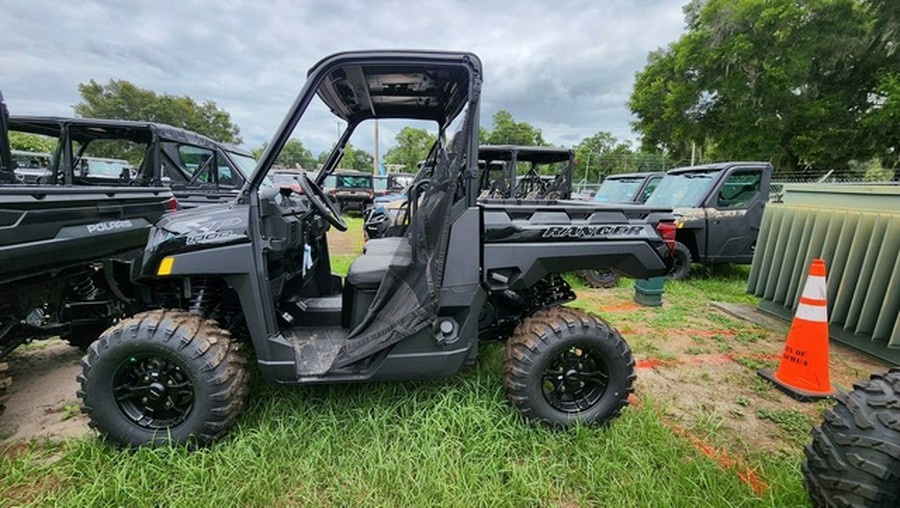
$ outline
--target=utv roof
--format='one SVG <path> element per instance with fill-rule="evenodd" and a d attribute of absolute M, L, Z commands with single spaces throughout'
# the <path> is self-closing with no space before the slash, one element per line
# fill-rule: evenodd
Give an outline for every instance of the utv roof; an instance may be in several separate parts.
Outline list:
<path fill-rule="evenodd" d="M 666 174 L 663 172 L 637 172 L 639 173 L 617 174 L 608 176 L 605 180 L 625 179 L 629 179 L 644 178 L 654 176 L 662 176 Z"/>
<path fill-rule="evenodd" d="M 65 125 L 75 141 L 83 142 L 98 139 L 123 139 L 143 143 L 149 143 L 154 133 L 163 140 L 187 143 L 212 149 L 219 148 L 244 155 L 249 153 L 232 145 L 223 144 L 195 132 L 160 123 L 138 121 L 80 118 L 27 116 L 10 116 L 8 128 L 12 131 L 21 131 L 58 138 Z"/>
<path fill-rule="evenodd" d="M 464 52 L 413 51 L 361 51 L 338 53 L 321 60 L 308 71 L 310 79 L 324 72 L 317 93 L 335 115 L 351 123 L 373 118 L 402 118 L 432 120 L 444 125 L 461 111 L 467 101 L 471 74 L 481 74 L 481 63 L 475 54 Z"/>
<path fill-rule="evenodd" d="M 496 160 L 508 161 L 512 160 L 513 154 L 516 154 L 517 160 L 535 163 L 546 163 L 563 162 L 567 161 L 574 156 L 574 151 L 567 148 L 506 145 L 483 145 L 479 147 L 479 159 L 495 161 Z"/>
<path fill-rule="evenodd" d="M 728 162 L 714 163 L 702 165 L 678 168 L 671 169 L 665 174 L 679 174 L 695 172 L 710 172 L 726 170 L 732 167 L 740 166 L 755 167 L 760 167 L 771 166 L 766 162 Z"/>

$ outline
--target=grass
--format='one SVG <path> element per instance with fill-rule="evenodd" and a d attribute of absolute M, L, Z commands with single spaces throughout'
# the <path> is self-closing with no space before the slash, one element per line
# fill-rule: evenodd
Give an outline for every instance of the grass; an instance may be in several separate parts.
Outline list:
<path fill-rule="evenodd" d="M 227 439 L 210 449 L 192 452 L 182 449 L 142 449 L 134 453 L 116 450 L 94 439 L 67 442 L 61 445 L 34 443 L 24 449 L 3 453 L 0 463 L 0 497 L 12 505 L 236 506 L 307 505 L 526 505 L 685 506 L 699 503 L 705 506 L 799 504 L 805 499 L 798 478 L 758 500 L 733 471 L 724 470 L 662 424 L 651 400 L 639 409 L 631 409 L 605 429 L 579 428 L 563 432 L 525 426 L 504 399 L 500 383 L 499 346 L 488 349 L 473 370 L 445 381 L 296 388 L 275 387 L 253 379 L 250 407 Z M 708 420 L 707 429 L 714 432 L 716 421 Z"/>
<path fill-rule="evenodd" d="M 630 407 L 608 427 L 556 431 L 526 426 L 504 397 L 500 364 L 501 344 L 485 346 L 475 366 L 448 380 L 289 388 L 264 383 L 254 372 L 247 410 L 227 438 L 211 448 L 192 452 L 184 449 L 141 449 L 133 453 L 115 449 L 94 438 L 56 442 L 39 441 L 0 448 L 0 506 L 34 505 L 91 506 L 231 506 L 356 505 L 545 506 L 797 506 L 806 504 L 797 457 L 766 454 L 751 460 L 770 487 L 760 498 L 739 479 L 738 472 L 714 461 L 667 425 L 662 404 L 642 394 L 640 407 Z M 611 319 L 646 325 L 687 326 L 710 299 L 744 302 L 743 275 L 728 272 L 666 285 L 667 307 L 637 310 Z M 721 428 L 722 420 L 700 408 L 697 430 L 712 436 Z M 345 273 L 354 256 L 340 253 L 331 256 L 335 273 Z M 793 415 L 770 414 L 771 419 L 788 433 L 794 427 Z M 651 337 L 638 334 L 632 344 L 662 355 Z M 591 300 L 578 300 L 574 305 L 592 309 Z M 350 222 L 357 235 L 362 221 Z M 716 325 L 735 328 L 735 324 L 724 321 Z M 584 287 L 567 275 L 579 291 Z M 750 399 L 736 401 L 746 408 Z M 620 290 L 632 284 L 623 279 Z"/>

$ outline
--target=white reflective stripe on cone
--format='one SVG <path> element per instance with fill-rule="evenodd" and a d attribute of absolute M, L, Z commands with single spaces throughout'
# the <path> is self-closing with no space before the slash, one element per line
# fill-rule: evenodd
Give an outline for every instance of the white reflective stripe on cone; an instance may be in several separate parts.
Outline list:
<path fill-rule="evenodd" d="M 814 276 L 810 275 L 807 280 L 801 297 L 811 299 L 822 300 L 826 300 L 826 278 L 823 276 Z"/>
<path fill-rule="evenodd" d="M 813 322 L 827 322 L 827 306 L 819 306 L 800 303 L 797 309 L 795 316 L 797 318 Z"/>

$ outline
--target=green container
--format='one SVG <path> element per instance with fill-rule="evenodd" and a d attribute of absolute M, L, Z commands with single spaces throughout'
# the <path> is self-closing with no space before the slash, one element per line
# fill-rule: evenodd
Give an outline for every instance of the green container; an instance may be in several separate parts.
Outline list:
<path fill-rule="evenodd" d="M 644 306 L 662 306 L 662 296 L 664 292 L 664 287 L 665 277 L 655 277 L 648 279 L 637 279 L 635 282 L 635 293 L 634 300 L 638 303 Z"/>

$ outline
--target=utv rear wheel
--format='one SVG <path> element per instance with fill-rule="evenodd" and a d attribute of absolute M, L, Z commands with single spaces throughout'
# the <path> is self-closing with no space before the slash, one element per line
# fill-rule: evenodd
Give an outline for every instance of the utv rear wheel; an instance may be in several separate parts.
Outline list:
<path fill-rule="evenodd" d="M 89 425 L 98 430 L 105 439 L 120 446 L 130 447 L 166 444 L 200 446 L 209 444 L 223 436 L 232 426 L 243 409 L 247 391 L 247 375 L 244 362 L 230 336 L 213 321 L 179 310 L 144 312 L 116 324 L 91 345 L 81 362 L 83 371 L 78 377 L 83 412 L 89 416 Z"/>
<path fill-rule="evenodd" d="M 568 308 L 560 307 L 539 311 L 524 321 L 509 340 L 504 353 L 504 382 L 509 399 L 529 422 L 564 427 L 575 423 L 603 425 L 619 414 L 633 391 L 634 361 L 629 347 L 617 332 L 597 316 Z"/>
<path fill-rule="evenodd" d="M 587 285 L 593 288 L 611 288 L 616 286 L 621 276 L 615 271 L 607 269 L 601 270 L 586 270 L 578 271 L 577 274 Z"/>
<path fill-rule="evenodd" d="M 682 280 L 687 279 L 690 273 L 690 266 L 692 259 L 690 251 L 682 242 L 676 242 L 673 254 L 673 264 L 666 278 L 670 280 Z"/>
<path fill-rule="evenodd" d="M 7 389 L 12 383 L 12 377 L 5 374 L 8 369 L 8 364 L 4 362 L 0 362 L 0 414 L 2 414 L 5 408 L 5 401 L 8 397 L 7 393 Z"/>
<path fill-rule="evenodd" d="M 855 384 L 852 393 L 838 395 L 836 407 L 825 411 L 822 425 L 813 429 L 813 442 L 805 448 L 806 460 L 803 465 L 804 482 L 815 506 L 844 507 L 856 506 L 879 507 L 892 507 L 900 505 L 900 369 L 894 368 L 889 373 L 872 375 L 869 382 Z"/>

